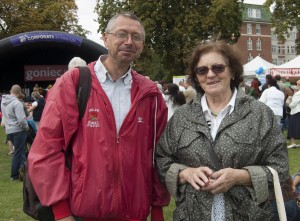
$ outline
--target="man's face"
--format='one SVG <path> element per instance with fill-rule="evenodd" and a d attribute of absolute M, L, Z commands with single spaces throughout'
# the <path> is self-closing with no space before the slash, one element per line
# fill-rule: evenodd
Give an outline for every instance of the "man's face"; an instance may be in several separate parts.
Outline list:
<path fill-rule="evenodd" d="M 123 16 L 119 16 L 115 21 L 113 28 L 108 33 L 104 33 L 103 36 L 104 43 L 108 50 L 109 57 L 113 59 L 116 63 L 123 63 L 126 65 L 130 64 L 133 61 L 137 59 L 140 55 L 143 49 L 144 45 L 144 38 L 142 30 L 143 30 L 141 24 L 137 21 Z"/>

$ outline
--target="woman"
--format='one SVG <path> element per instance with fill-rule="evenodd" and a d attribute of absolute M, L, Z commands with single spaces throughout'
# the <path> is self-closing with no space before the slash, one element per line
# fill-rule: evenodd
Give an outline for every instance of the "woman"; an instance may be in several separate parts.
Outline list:
<path fill-rule="evenodd" d="M 45 104 L 45 100 L 43 96 L 41 96 L 39 92 L 35 91 L 33 91 L 31 95 L 34 99 L 35 100 L 32 104 L 28 111 L 34 113 L 32 114 L 36 129 L 38 130 L 39 124 L 42 114 Z"/>
<path fill-rule="evenodd" d="M 243 67 L 239 59 L 240 55 L 234 52 L 233 47 L 224 42 L 203 44 L 196 48 L 192 56 L 189 71 L 189 76 L 197 91 L 204 96 L 195 100 L 192 104 L 184 105 L 175 112 L 161 137 L 156 150 L 156 162 L 161 178 L 166 184 L 176 203 L 173 220 L 189 220 L 193 221 L 200 220 L 270 220 L 273 216 L 271 204 L 268 200 L 269 196 L 273 191 L 272 175 L 266 166 L 270 166 L 278 171 L 280 182 L 286 181 L 289 177 L 288 158 L 285 141 L 271 109 L 264 104 L 249 96 L 237 94 L 237 90 L 243 71 Z"/>
<path fill-rule="evenodd" d="M 290 102 L 289 106 L 291 109 L 290 113 L 291 115 L 288 127 L 288 133 L 291 140 L 291 144 L 287 147 L 290 148 L 294 148 L 298 146 L 300 146 L 296 144 L 296 139 L 300 139 L 300 80 L 298 80 L 297 83 L 297 90 L 298 90 L 292 97 L 291 104 Z"/>
<path fill-rule="evenodd" d="M 185 97 L 183 93 L 179 90 L 179 86 L 173 83 L 169 83 L 167 86 L 167 88 L 166 95 L 163 95 L 166 102 L 167 108 L 168 106 L 168 120 L 171 118 L 175 110 L 180 106 L 186 103 Z"/>

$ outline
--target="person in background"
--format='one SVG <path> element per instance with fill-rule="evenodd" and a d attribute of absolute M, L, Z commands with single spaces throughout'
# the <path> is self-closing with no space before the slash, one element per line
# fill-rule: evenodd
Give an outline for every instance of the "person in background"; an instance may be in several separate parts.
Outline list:
<path fill-rule="evenodd" d="M 39 87 L 37 83 L 36 83 L 34 87 L 33 86 L 33 91 L 37 91 L 38 92 L 39 91 Z"/>
<path fill-rule="evenodd" d="M 251 87 L 249 91 L 249 95 L 253 96 L 254 98 L 259 99 L 259 98 L 261 94 L 261 92 L 259 88 L 260 86 L 260 80 L 259 82 L 258 78 L 253 78 L 253 80 L 251 82 Z"/>
<path fill-rule="evenodd" d="M 190 79 L 187 79 L 185 82 L 185 86 L 186 90 L 183 93 L 185 97 L 186 101 L 186 103 L 190 103 L 196 98 L 197 94 L 196 90 L 193 87 L 191 83 Z"/>
<path fill-rule="evenodd" d="M 33 120 L 35 124 L 35 127 L 38 131 L 39 125 L 39 123 L 41 119 L 43 112 L 45 104 L 45 100 L 43 96 L 41 96 L 38 92 L 34 91 L 31 95 L 35 101 L 34 101 L 30 107 L 29 106 L 28 112 L 32 112 L 32 114 Z"/>
<path fill-rule="evenodd" d="M 285 88 L 286 88 L 285 84 L 281 81 L 281 76 L 279 75 L 277 75 L 276 74 L 275 79 L 277 82 L 277 84 L 281 92 L 282 91 L 284 94 L 285 92 Z"/>
<path fill-rule="evenodd" d="M 179 85 L 179 89 L 182 93 L 183 92 L 186 90 L 184 81 L 180 81 L 178 85 Z"/>
<path fill-rule="evenodd" d="M 170 196 L 164 184 L 160 182 L 153 158 L 155 146 L 167 122 L 167 108 L 160 91 L 155 83 L 134 71 L 131 65 L 141 54 L 144 46 L 145 36 L 144 26 L 138 17 L 128 11 L 114 15 L 109 21 L 102 38 L 108 51 L 108 55 L 103 55 L 96 61 L 88 64 L 92 77 L 92 85 L 90 94 L 83 117 L 78 121 L 79 115 L 75 89 L 78 83 L 79 69 L 75 68 L 70 69 L 59 78 L 49 93 L 37 135 L 28 156 L 29 176 L 40 200 L 43 205 L 51 205 L 56 220 L 61 221 L 89 220 L 114 221 L 145 221 L 150 214 L 152 221 L 164 221 L 162 207 L 169 204 Z M 71 169 L 65 167 L 66 159 L 65 153 L 68 149 L 71 153 Z"/>
<path fill-rule="evenodd" d="M 23 105 L 18 98 L 21 93 L 21 87 L 18 85 L 12 85 L 9 95 L 3 95 L 2 98 L 1 108 L 3 117 L 1 124 L 4 127 L 9 140 L 11 141 L 14 147 L 14 152 L 12 161 L 11 172 L 11 180 L 16 180 L 20 179 L 22 182 L 22 176 L 24 172 L 24 161 L 26 160 L 25 149 L 25 145 L 28 134 L 28 126 L 24 109 L 24 105 Z"/>
<path fill-rule="evenodd" d="M 284 124 L 287 129 L 287 139 L 290 139 L 288 132 L 288 127 L 291 115 L 290 112 L 291 114 L 291 108 L 289 106 L 290 102 L 291 103 L 293 95 L 294 95 L 294 89 L 291 87 L 286 87 L 285 90 L 285 107 L 286 113 L 285 124 Z"/>
<path fill-rule="evenodd" d="M 168 109 L 168 120 L 171 118 L 174 113 L 175 110 L 180 106 L 186 103 L 185 97 L 182 91 L 179 90 L 179 86 L 178 85 L 173 83 L 169 83 L 167 87 L 167 90 L 165 95 L 164 96 Z"/>
<path fill-rule="evenodd" d="M 243 73 L 243 66 L 240 60 L 241 56 L 236 50 L 235 46 L 222 41 L 200 44 L 194 51 L 190 60 L 189 71 L 189 77 L 200 97 L 191 104 L 184 105 L 178 109 L 170 120 L 158 143 L 156 150 L 156 164 L 161 178 L 176 201 L 176 206 L 173 217 L 173 221 L 184 220 L 196 221 L 201 220 L 221 221 L 246 220 L 269 220 L 274 216 L 271 204 L 268 200 L 273 191 L 273 180 L 272 175 L 267 166 L 274 168 L 278 173 L 281 184 L 289 179 L 288 155 L 285 140 L 277 124 L 276 119 L 271 109 L 264 104 L 249 96 L 238 94 L 237 90 Z"/>
<path fill-rule="evenodd" d="M 266 82 L 262 85 L 262 87 L 261 92 L 262 92 L 269 87 L 269 83 L 268 82 L 271 78 L 272 80 L 272 75 L 271 74 L 267 74 L 265 77 Z"/>
<path fill-rule="evenodd" d="M 285 80 L 284 85 L 285 83 L 285 87 L 290 87 L 291 85 L 291 83 L 289 77 L 286 77 Z"/>
<path fill-rule="evenodd" d="M 285 96 L 283 92 L 276 88 L 278 87 L 277 83 L 275 79 L 272 78 L 268 80 L 268 88 L 263 91 L 259 100 L 271 108 L 276 118 L 278 126 L 281 128 L 281 119 L 283 115 L 283 109 Z"/>
<path fill-rule="evenodd" d="M 294 148 L 300 146 L 296 144 L 296 139 L 300 139 L 300 96 L 300 80 L 298 80 L 297 83 L 297 87 L 298 91 L 293 94 L 295 95 L 293 95 L 290 103 L 289 106 L 291 109 L 290 114 L 291 114 L 288 126 L 288 134 L 290 138 L 291 142 L 288 148 Z"/>
<path fill-rule="evenodd" d="M 83 67 L 87 66 L 86 60 L 85 62 L 82 58 L 78 57 L 75 57 L 71 59 L 68 65 L 68 68 L 69 70 L 76 67 Z"/>

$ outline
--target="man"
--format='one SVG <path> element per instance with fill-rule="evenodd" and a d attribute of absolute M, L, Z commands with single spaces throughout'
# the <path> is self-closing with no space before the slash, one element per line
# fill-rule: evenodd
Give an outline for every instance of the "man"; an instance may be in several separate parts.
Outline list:
<path fill-rule="evenodd" d="M 277 88 L 278 87 L 277 83 L 275 79 L 271 78 L 270 80 L 269 78 L 268 85 L 269 85 L 267 89 L 265 89 L 261 96 L 259 100 L 264 103 L 271 108 L 275 116 L 276 116 L 277 123 L 281 128 L 281 119 L 283 115 L 284 97 L 284 93 Z"/>
<path fill-rule="evenodd" d="M 18 85 L 13 85 L 10 91 L 10 95 L 3 95 L 1 105 L 2 115 L 3 113 L 1 125 L 5 127 L 5 130 L 8 138 L 12 143 L 14 147 L 14 152 L 12 161 L 11 172 L 11 180 L 16 180 L 20 179 L 22 182 L 22 177 L 24 170 L 24 162 L 26 159 L 25 149 L 26 141 L 28 134 L 28 124 L 26 120 L 26 117 L 23 104 L 18 98 L 21 94 L 21 87 Z"/>
<path fill-rule="evenodd" d="M 192 100 L 195 99 L 196 95 L 197 97 L 197 93 L 196 91 L 193 87 L 191 83 L 191 80 L 189 79 L 188 78 L 185 82 L 185 89 L 187 90 L 183 91 L 183 93 L 186 99 L 186 103 L 189 103 L 187 104 L 191 103 Z"/>
<path fill-rule="evenodd" d="M 281 76 L 280 75 L 276 75 L 275 78 L 277 82 L 277 84 L 280 90 L 284 93 L 285 91 L 286 86 L 285 85 L 281 80 Z"/>
<path fill-rule="evenodd" d="M 143 49 L 145 37 L 144 27 L 138 17 L 130 13 L 120 13 L 110 19 L 103 35 L 103 40 L 108 50 L 108 55 L 103 55 L 95 62 L 88 64 L 92 74 L 92 87 L 86 110 L 82 119 L 78 123 L 78 114 L 75 89 L 78 81 L 78 68 L 70 70 L 60 77 L 49 93 L 37 136 L 28 157 L 29 165 L 29 175 L 42 204 L 51 205 L 56 219 L 61 221 L 90 220 L 138 221 L 146 220 L 151 210 L 151 219 L 155 221 L 163 220 L 162 206 L 168 205 L 170 197 L 165 187 L 159 180 L 153 159 L 154 147 L 167 122 L 167 108 L 160 92 L 155 83 L 131 69 L 131 63 L 139 57 Z M 71 165 L 70 171 L 65 165 L 65 151 L 70 144 L 72 152 Z"/>

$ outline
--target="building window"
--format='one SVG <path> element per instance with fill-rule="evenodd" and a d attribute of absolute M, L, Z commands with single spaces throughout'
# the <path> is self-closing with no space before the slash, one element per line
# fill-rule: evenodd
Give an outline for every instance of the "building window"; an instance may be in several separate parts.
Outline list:
<path fill-rule="evenodd" d="M 290 46 L 287 46 L 287 54 L 291 53 L 290 52 Z"/>
<path fill-rule="evenodd" d="M 259 39 L 257 39 L 256 44 L 256 50 L 261 51 L 261 40 Z"/>
<path fill-rule="evenodd" d="M 273 54 L 277 53 L 277 46 L 276 45 L 272 45 L 272 52 Z"/>
<path fill-rule="evenodd" d="M 256 34 L 260 35 L 261 33 L 261 28 L 260 24 L 256 24 Z"/>
<path fill-rule="evenodd" d="M 252 34 L 252 24 L 247 24 L 247 34 Z"/>
<path fill-rule="evenodd" d="M 252 50 L 252 40 L 250 38 L 247 40 L 247 44 L 248 50 Z"/>
<path fill-rule="evenodd" d="M 261 13 L 260 9 L 256 9 L 248 8 L 248 17 L 251 18 L 261 18 Z"/>
<path fill-rule="evenodd" d="M 276 65 L 277 65 L 277 59 L 272 59 L 272 63 Z"/>
<path fill-rule="evenodd" d="M 294 54 L 295 52 L 295 46 L 291 46 L 291 54 Z"/>
<path fill-rule="evenodd" d="M 272 40 L 277 40 L 277 36 L 272 30 L 271 35 Z"/>
<path fill-rule="evenodd" d="M 252 59 L 253 61 L 253 57 L 250 53 L 248 57 L 248 61 L 249 63 Z"/>

